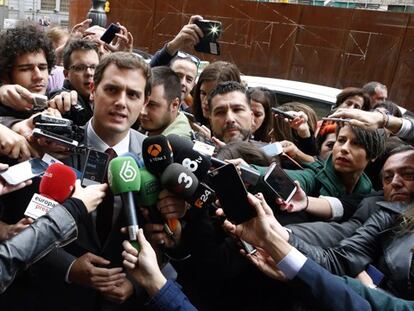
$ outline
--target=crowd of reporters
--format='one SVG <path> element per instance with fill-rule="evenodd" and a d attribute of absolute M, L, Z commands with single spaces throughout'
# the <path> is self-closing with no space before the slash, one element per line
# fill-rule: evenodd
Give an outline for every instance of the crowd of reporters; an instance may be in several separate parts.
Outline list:
<path fill-rule="evenodd" d="M 17 163 L 33 158 L 41 159 L 45 166 L 42 176 L 10 185 L 4 178 L 0 179 L 1 210 L 0 235 L 0 305 L 17 310 L 126 310 L 144 308 L 163 310 L 408 310 L 414 309 L 412 283 L 414 274 L 412 269 L 414 174 L 413 120 L 402 117 L 399 107 L 387 99 L 387 87 L 377 82 L 342 89 L 327 119 L 321 119 L 310 106 L 296 102 L 280 104 L 272 91 L 262 87 L 250 88 L 244 84 L 236 64 L 224 61 L 211 62 L 198 76 L 200 59 L 192 54 L 193 48 L 205 35 L 197 24 L 202 16 L 192 16 L 176 36 L 155 53 L 148 65 L 134 50 L 133 37 L 123 25 L 117 24 L 119 31 L 109 44 L 100 39 L 106 30 L 86 20 L 68 32 L 60 28 L 42 29 L 28 23 L 0 32 L 0 143 L 5 172 Z M 267 180 L 275 168 L 282 168 L 282 184 L 292 190 L 285 196 L 272 188 Z M 54 207 L 40 214 L 35 198 Z"/>

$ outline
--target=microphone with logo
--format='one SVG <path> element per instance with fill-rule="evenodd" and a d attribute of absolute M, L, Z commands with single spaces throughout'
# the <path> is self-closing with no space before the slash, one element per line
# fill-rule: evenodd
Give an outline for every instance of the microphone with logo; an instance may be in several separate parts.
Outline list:
<path fill-rule="evenodd" d="M 58 163 L 54 163 L 48 167 L 43 176 L 40 183 L 39 190 L 40 194 L 35 193 L 32 198 L 24 214 L 26 216 L 35 219 L 44 215 L 51 209 L 63 202 L 71 195 L 75 186 L 76 178 L 75 172 L 68 166 Z"/>
<path fill-rule="evenodd" d="M 196 191 L 192 196 L 193 197 L 192 202 L 186 201 L 196 207 L 201 208 L 206 204 L 213 202 L 215 198 L 215 193 L 204 181 L 211 166 L 211 160 L 205 155 L 196 150 L 193 149 L 193 143 L 175 134 L 171 134 L 167 136 L 173 150 L 173 154 L 174 162 L 178 163 L 192 172 L 197 178 L 199 182 Z"/>
<path fill-rule="evenodd" d="M 205 175 L 210 167 L 213 166 L 217 168 L 228 164 L 224 161 L 209 155 L 204 154 L 205 148 L 199 148 L 203 143 L 198 142 L 198 147 L 197 145 L 174 134 L 170 134 L 168 137 L 174 153 L 174 161 L 190 169 L 200 180 L 204 180 Z M 241 173 L 241 177 L 244 183 L 251 186 L 255 186 L 259 182 L 261 177 L 259 172 L 250 167 L 241 165 L 240 169 Z"/>
<path fill-rule="evenodd" d="M 173 154 L 170 143 L 167 138 L 163 135 L 158 135 L 154 136 L 148 137 L 143 141 L 143 157 L 145 166 L 148 171 L 153 174 L 159 177 L 169 165 L 173 163 Z M 176 228 L 178 224 L 178 219 L 168 219 L 166 229 L 170 232 Z M 155 216 L 156 212 L 157 211 L 153 211 Z"/>
<path fill-rule="evenodd" d="M 173 154 L 173 158 L 174 162 L 182 165 L 188 169 L 201 181 L 205 179 L 209 170 L 211 166 L 211 162 L 208 157 L 197 151 L 193 149 L 193 143 L 175 134 L 171 134 L 167 136 L 172 148 Z"/>
<path fill-rule="evenodd" d="M 173 155 L 171 147 L 168 140 L 164 135 L 158 135 L 145 138 L 143 142 L 143 148 L 142 146 L 143 154 L 143 159 L 146 167 L 149 172 L 157 176 L 160 176 L 169 164 L 173 163 Z"/>
<path fill-rule="evenodd" d="M 132 157 L 135 161 L 139 168 L 139 173 L 141 177 L 141 188 L 137 195 L 138 203 L 141 206 L 148 209 L 151 222 L 159 224 L 164 224 L 164 229 L 167 234 L 172 235 L 171 227 L 174 231 L 177 225 L 177 219 L 172 219 L 164 220 L 161 214 L 158 210 L 156 206 L 158 199 L 159 194 L 161 190 L 161 186 L 158 178 L 146 169 L 142 159 L 139 158 L 136 154 L 129 152 L 126 153 L 121 156 L 128 156 Z"/>
<path fill-rule="evenodd" d="M 161 183 L 164 187 L 185 200 L 190 204 L 195 207 L 202 208 L 206 204 L 210 203 L 215 197 L 215 192 L 205 184 L 199 182 L 198 178 L 188 169 L 182 165 L 178 163 L 174 163 L 169 165 L 162 175 L 161 178 Z"/>
<path fill-rule="evenodd" d="M 122 200 L 124 213 L 125 213 L 127 224 L 127 228 L 129 239 L 134 247 L 139 250 L 139 246 L 137 241 L 138 225 L 137 215 L 133 196 L 133 192 L 137 192 L 140 191 L 141 183 L 141 178 L 139 170 L 134 158 L 127 156 L 120 156 L 111 160 L 108 167 L 108 183 L 114 195 L 120 195 Z"/>

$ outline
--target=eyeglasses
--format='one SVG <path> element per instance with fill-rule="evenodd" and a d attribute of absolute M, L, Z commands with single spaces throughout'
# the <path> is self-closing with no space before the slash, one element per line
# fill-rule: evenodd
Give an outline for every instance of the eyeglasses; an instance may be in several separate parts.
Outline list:
<path fill-rule="evenodd" d="M 96 69 L 97 65 L 89 65 L 81 64 L 77 65 L 73 65 L 68 68 L 77 72 L 83 72 L 87 70 L 88 69 L 90 69 L 94 71 Z"/>
<path fill-rule="evenodd" d="M 181 59 L 188 59 L 194 63 L 196 64 L 197 68 L 199 67 L 201 60 L 197 57 L 188 53 L 180 51 L 178 51 L 176 57 L 177 57 Z"/>

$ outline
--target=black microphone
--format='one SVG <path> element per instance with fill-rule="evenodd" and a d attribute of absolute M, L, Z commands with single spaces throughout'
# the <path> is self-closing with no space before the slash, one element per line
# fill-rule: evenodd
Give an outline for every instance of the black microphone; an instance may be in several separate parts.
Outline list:
<path fill-rule="evenodd" d="M 197 176 L 199 180 L 204 180 L 208 170 L 212 165 L 216 168 L 228 164 L 224 161 L 214 157 L 209 157 L 193 149 L 194 145 L 193 143 L 177 135 L 171 134 L 167 136 L 174 153 L 174 162 L 179 163 L 188 168 Z M 260 179 L 260 173 L 254 169 L 247 166 L 240 166 L 242 181 L 251 186 L 256 186 Z"/>
<path fill-rule="evenodd" d="M 167 138 L 163 135 L 158 135 L 145 138 L 143 142 L 142 150 L 143 159 L 146 167 L 148 171 L 155 175 L 160 175 L 173 161 L 173 156 L 171 147 Z"/>
<path fill-rule="evenodd" d="M 174 163 L 169 166 L 165 170 L 161 177 L 161 184 L 167 189 L 178 196 L 182 198 L 192 205 L 196 207 L 201 208 L 205 205 L 212 202 L 215 198 L 215 192 L 209 187 L 206 184 L 199 182 L 198 178 L 189 170 L 180 164 Z"/>
<path fill-rule="evenodd" d="M 171 134 L 167 136 L 173 151 L 173 156 L 174 162 L 182 165 L 186 168 L 190 170 L 199 180 L 204 180 L 211 166 L 211 162 L 208 157 L 193 149 L 193 143 L 175 134 Z"/>

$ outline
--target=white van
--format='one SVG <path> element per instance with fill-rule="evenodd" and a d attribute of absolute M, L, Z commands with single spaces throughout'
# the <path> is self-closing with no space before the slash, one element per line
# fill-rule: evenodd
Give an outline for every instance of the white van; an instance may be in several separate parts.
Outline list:
<path fill-rule="evenodd" d="M 342 91 L 340 89 L 314 84 L 290 80 L 243 75 L 242 80 L 250 87 L 265 87 L 276 92 L 277 99 L 279 104 L 296 101 L 306 104 L 313 108 L 317 114 L 319 118 L 323 117 L 329 114 L 332 106 L 336 101 L 336 96 Z M 399 107 L 404 117 L 412 119 L 414 118 L 414 114 L 403 107 Z"/>

